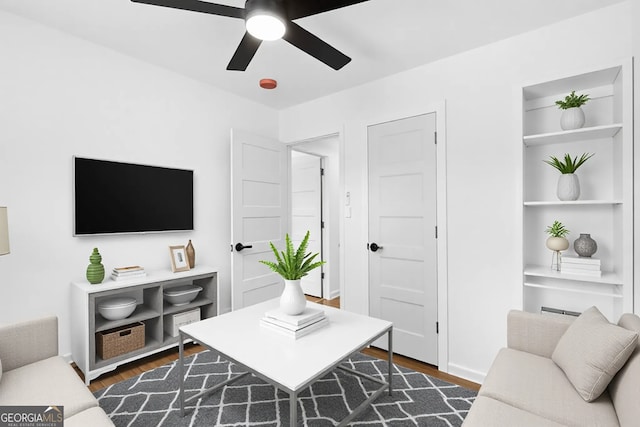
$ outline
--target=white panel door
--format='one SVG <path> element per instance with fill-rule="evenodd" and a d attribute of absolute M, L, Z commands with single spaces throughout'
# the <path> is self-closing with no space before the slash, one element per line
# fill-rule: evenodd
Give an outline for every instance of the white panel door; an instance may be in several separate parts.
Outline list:
<path fill-rule="evenodd" d="M 270 241 L 279 249 L 284 249 L 284 237 L 288 229 L 288 163 L 286 146 L 278 141 L 233 129 L 231 135 L 231 235 L 232 243 L 231 262 L 232 266 L 231 277 L 232 311 L 241 308 L 279 296 L 283 288 L 283 282 L 280 276 L 270 271 L 267 266 L 261 264 L 258 260 L 275 260 L 274 256 L 269 246 Z"/>
<path fill-rule="evenodd" d="M 310 234 L 307 252 L 318 253 L 316 260 L 320 261 L 322 257 L 322 202 L 321 157 L 301 152 L 292 151 L 291 156 L 291 209 L 292 214 L 291 227 L 291 237 L 296 248 L 300 243 L 308 230 Z M 305 294 L 322 298 L 322 267 L 313 270 L 300 281 Z"/>
<path fill-rule="evenodd" d="M 368 130 L 369 184 L 369 263 L 370 315 L 394 322 L 394 352 L 437 366 L 437 249 L 435 232 L 436 220 L 436 149 L 435 140 L 436 114 L 432 113 L 391 122 L 370 126 Z M 387 347 L 381 341 L 375 344 Z"/>

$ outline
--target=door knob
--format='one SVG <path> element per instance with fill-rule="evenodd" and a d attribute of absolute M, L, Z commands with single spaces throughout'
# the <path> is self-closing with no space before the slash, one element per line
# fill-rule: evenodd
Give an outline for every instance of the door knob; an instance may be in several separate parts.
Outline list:
<path fill-rule="evenodd" d="M 370 250 L 373 252 L 375 252 L 382 249 L 384 248 L 381 246 L 380 246 L 374 242 L 369 245 Z"/>
<path fill-rule="evenodd" d="M 244 249 L 252 248 L 252 245 L 246 245 L 246 246 L 241 243 L 237 243 L 235 246 L 236 251 L 240 252 L 241 251 Z"/>

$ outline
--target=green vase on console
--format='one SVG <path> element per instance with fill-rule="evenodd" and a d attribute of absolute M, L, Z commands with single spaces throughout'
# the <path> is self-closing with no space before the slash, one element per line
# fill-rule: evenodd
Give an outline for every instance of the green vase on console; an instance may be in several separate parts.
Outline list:
<path fill-rule="evenodd" d="M 97 248 L 94 248 L 92 253 L 89 258 L 90 263 L 86 271 L 86 277 L 90 284 L 99 284 L 103 281 L 105 274 L 104 266 L 101 262 L 102 258 Z"/>

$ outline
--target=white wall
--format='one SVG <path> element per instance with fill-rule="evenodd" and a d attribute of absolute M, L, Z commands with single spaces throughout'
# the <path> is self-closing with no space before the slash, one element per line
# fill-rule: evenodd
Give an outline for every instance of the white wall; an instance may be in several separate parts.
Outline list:
<path fill-rule="evenodd" d="M 70 352 L 69 313 L 69 281 L 83 278 L 91 248 L 99 247 L 107 271 L 116 266 L 139 264 L 150 270 L 170 268 L 168 246 L 192 241 L 196 249 L 196 263 L 218 268 L 221 288 L 221 309 L 230 310 L 230 281 L 229 252 L 230 234 L 229 129 L 234 127 L 273 137 L 277 137 L 277 115 L 275 111 L 219 90 L 0 11 L 0 58 L 0 205 L 9 206 L 11 254 L 0 258 L 0 324 L 50 313 L 60 316 L 61 354 Z M 72 155 L 190 169 L 195 171 L 195 232 L 73 238 L 72 233 Z M 167 193 L 167 203 L 171 203 L 171 195 Z"/>
<path fill-rule="evenodd" d="M 368 311 L 367 251 L 366 126 L 382 120 L 404 117 L 426 111 L 428 106 L 446 100 L 447 143 L 448 297 L 448 320 L 449 332 L 449 366 L 441 360 L 440 368 L 476 381 L 481 381 L 498 349 L 506 344 L 506 315 L 509 309 L 521 307 L 521 184 L 521 86 L 576 73 L 614 60 L 631 56 L 630 1 L 430 64 L 371 83 L 285 110 L 280 113 L 280 139 L 289 142 L 344 130 L 345 164 L 345 190 L 351 193 L 352 217 L 345 220 L 345 281 L 342 302 L 348 310 L 364 313 Z M 436 39 L 424 43 L 437 43 Z"/>

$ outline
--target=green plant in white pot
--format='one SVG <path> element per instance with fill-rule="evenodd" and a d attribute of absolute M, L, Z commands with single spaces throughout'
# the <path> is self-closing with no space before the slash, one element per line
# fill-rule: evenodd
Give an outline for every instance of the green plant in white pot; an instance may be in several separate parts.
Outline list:
<path fill-rule="evenodd" d="M 561 174 L 558 181 L 557 190 L 557 197 L 563 201 L 570 201 L 577 200 L 580 195 L 580 186 L 578 177 L 575 173 L 579 167 L 585 163 L 590 158 L 595 154 L 583 153 L 580 158 L 576 156 L 572 158 L 569 154 L 565 154 L 563 161 L 554 156 L 550 156 L 550 160 L 542 160 L 546 163 L 558 170 Z"/>
<path fill-rule="evenodd" d="M 273 271 L 279 274 L 285 280 L 285 287 L 280 299 L 280 307 L 283 312 L 290 315 L 297 315 L 302 313 L 306 306 L 306 300 L 300 283 L 300 279 L 305 276 L 312 270 L 321 266 L 326 263 L 323 261 L 314 261 L 319 254 L 306 253 L 310 234 L 308 230 L 305 236 L 297 249 L 295 249 L 288 234 L 286 234 L 285 240 L 286 250 L 279 252 L 271 241 L 270 246 L 276 258 L 276 262 L 261 260 L 260 262 L 266 265 Z"/>
<path fill-rule="evenodd" d="M 560 123 L 562 130 L 570 130 L 582 128 L 585 122 L 585 116 L 581 106 L 591 99 L 586 94 L 576 95 L 574 90 L 563 99 L 555 102 L 558 107 L 563 110 L 561 117 Z"/>
<path fill-rule="evenodd" d="M 553 221 L 553 225 L 549 225 L 545 231 L 550 235 L 546 243 L 548 248 L 554 252 L 551 256 L 551 269 L 554 270 L 560 271 L 560 251 L 566 251 L 569 247 L 569 242 L 565 236 L 570 233 L 560 221 Z"/>
<path fill-rule="evenodd" d="M 570 232 L 562 223 L 557 220 L 550 226 L 544 231 L 550 235 L 546 242 L 546 246 L 551 250 L 556 251 L 562 251 L 568 249 L 569 243 L 565 236 L 569 234 Z"/>

